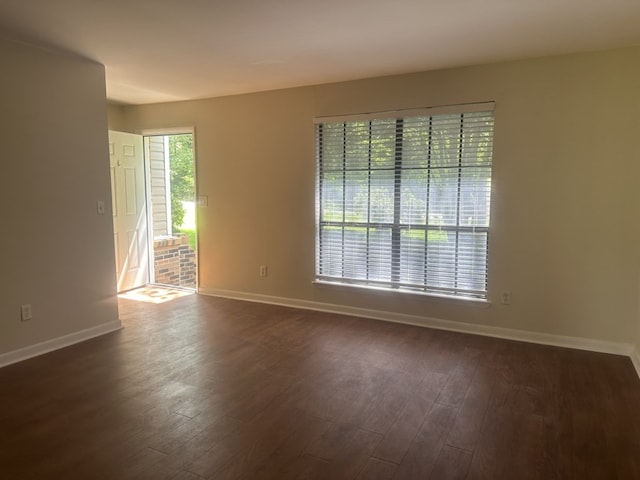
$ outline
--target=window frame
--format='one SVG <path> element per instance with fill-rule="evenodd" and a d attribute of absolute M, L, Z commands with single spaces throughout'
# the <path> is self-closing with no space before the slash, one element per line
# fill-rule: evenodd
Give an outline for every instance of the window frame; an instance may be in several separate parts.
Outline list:
<path fill-rule="evenodd" d="M 365 287 L 384 290 L 460 299 L 486 301 L 488 297 L 488 284 L 490 217 L 493 167 L 494 102 L 480 103 L 357 115 L 322 117 L 314 118 L 316 146 L 316 214 L 315 283 Z M 351 122 L 369 121 L 369 150 L 372 142 L 372 122 L 395 119 L 395 143 L 393 155 L 393 222 L 372 222 L 369 214 L 366 222 L 349 222 L 345 220 L 346 206 L 342 205 L 342 221 L 322 219 L 323 193 L 323 174 L 327 172 L 323 167 L 325 146 L 324 125 L 342 123 L 345 129 L 344 144 L 346 145 L 346 127 Z M 457 205 L 455 225 L 432 225 L 427 218 L 424 224 L 402 221 L 402 176 L 409 168 L 403 168 L 403 137 L 406 119 L 417 117 L 434 117 L 451 114 L 460 115 L 461 120 L 460 135 L 460 152 L 458 158 Z M 465 132 L 463 126 L 464 114 L 486 112 L 490 120 L 489 137 L 490 145 L 488 163 L 483 164 L 483 168 L 488 168 L 488 182 L 486 215 L 487 221 L 486 226 L 473 225 L 467 226 L 460 224 L 460 193 L 462 182 L 462 169 L 469 167 L 462 164 L 463 136 Z M 456 251 L 454 255 L 456 282 L 458 286 L 458 271 L 460 234 L 484 234 L 484 289 L 462 289 L 458 287 L 444 287 L 432 284 L 427 279 L 427 254 L 428 236 L 430 232 L 455 232 Z M 368 243 L 369 229 L 374 228 L 391 230 L 391 264 L 389 278 L 384 280 L 353 278 L 345 275 L 344 250 L 345 246 L 344 233 L 346 228 L 366 228 Z M 424 281 L 420 284 L 401 282 L 402 265 L 401 256 L 403 231 L 423 231 L 424 255 Z M 340 275 L 332 275 L 322 271 L 323 241 L 322 230 L 327 227 L 342 228 L 342 270 Z M 346 175 L 349 171 L 346 166 L 346 146 L 343 155 L 343 189 L 346 189 Z M 371 173 L 377 171 L 371 167 L 371 151 L 369 151 L 369 165 L 365 171 L 369 177 L 369 196 L 371 191 Z M 425 169 L 428 177 L 433 174 L 434 168 L 430 165 Z M 425 188 L 428 198 L 431 184 L 428 178 Z M 370 195 L 366 204 L 370 212 L 372 203 Z M 431 131 L 427 148 L 432 149 Z M 366 247 L 368 259 L 370 246 L 367 242 Z M 367 259 L 367 277 L 369 267 Z"/>

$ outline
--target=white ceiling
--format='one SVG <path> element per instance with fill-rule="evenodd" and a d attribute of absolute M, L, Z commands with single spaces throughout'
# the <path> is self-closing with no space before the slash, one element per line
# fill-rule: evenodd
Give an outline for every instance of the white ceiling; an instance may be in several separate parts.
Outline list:
<path fill-rule="evenodd" d="M 113 101 L 135 104 L 202 98 L 498 61 L 636 45 L 640 45 L 640 0 L 1 0 L 0 5 L 0 29 L 83 55 L 106 65 L 108 97 Z"/>

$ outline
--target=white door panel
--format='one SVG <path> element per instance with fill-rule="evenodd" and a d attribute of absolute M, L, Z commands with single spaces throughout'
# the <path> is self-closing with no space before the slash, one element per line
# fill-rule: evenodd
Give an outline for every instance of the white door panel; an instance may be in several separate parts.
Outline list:
<path fill-rule="evenodd" d="M 141 136 L 121 132 L 109 131 L 109 145 L 111 169 L 112 198 L 117 277 L 117 288 L 119 292 L 129 290 L 147 284 L 149 280 L 149 271 L 148 238 L 144 170 L 143 141 Z"/>

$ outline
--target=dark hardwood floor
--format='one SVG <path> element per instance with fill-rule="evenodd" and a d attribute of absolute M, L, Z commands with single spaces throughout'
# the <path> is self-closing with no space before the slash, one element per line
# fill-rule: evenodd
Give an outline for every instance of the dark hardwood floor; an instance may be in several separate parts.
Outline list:
<path fill-rule="evenodd" d="M 159 305 L 120 300 L 125 330 L 0 369 L 0 479 L 23 479 L 375 479 L 640 479 L 640 382 L 628 358 L 486 338 L 368 320 L 194 295 Z"/>

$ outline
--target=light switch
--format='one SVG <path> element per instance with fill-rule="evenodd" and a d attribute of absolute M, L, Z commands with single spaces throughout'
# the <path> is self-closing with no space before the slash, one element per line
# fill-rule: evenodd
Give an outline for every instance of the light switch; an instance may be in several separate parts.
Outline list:
<path fill-rule="evenodd" d="M 99 215 L 103 215 L 105 212 L 105 202 L 100 200 L 98 201 L 97 202 L 97 214 Z"/>

